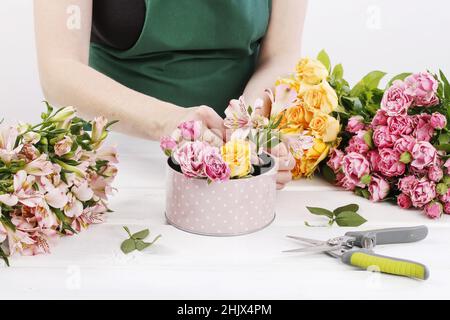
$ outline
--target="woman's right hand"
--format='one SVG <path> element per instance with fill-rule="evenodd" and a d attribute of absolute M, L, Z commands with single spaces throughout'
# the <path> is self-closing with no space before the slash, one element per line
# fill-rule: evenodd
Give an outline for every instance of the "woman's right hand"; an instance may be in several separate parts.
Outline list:
<path fill-rule="evenodd" d="M 202 121 L 206 128 L 204 134 L 204 138 L 216 145 L 222 145 L 225 134 L 224 120 L 210 107 L 203 105 L 199 106 L 180 109 L 180 114 L 171 118 L 167 123 L 164 129 L 163 135 L 170 135 L 177 129 L 178 125 L 184 122 L 189 121 Z"/>

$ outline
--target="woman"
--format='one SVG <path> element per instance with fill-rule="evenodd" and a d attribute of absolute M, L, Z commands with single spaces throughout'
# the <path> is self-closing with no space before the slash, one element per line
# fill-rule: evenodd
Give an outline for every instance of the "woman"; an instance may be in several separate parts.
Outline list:
<path fill-rule="evenodd" d="M 101 115 L 120 121 L 117 127 L 120 131 L 148 139 L 156 140 L 171 133 L 180 122 L 188 120 L 201 120 L 211 129 L 223 129 L 222 115 L 230 99 L 244 95 L 246 101 L 251 102 L 262 96 L 264 89 L 270 87 L 277 77 L 290 71 L 299 57 L 302 31 L 307 0 L 35 0 L 35 19 L 36 37 L 41 83 L 45 96 L 50 102 L 60 105 L 73 105 L 86 115 Z M 277 187 L 282 188 L 291 178 L 290 171 L 294 165 L 294 161 L 283 145 L 272 152 L 281 158 Z M 67 19 L 82 19 L 71 26 Z M 267 98 L 264 111 L 269 112 Z"/>

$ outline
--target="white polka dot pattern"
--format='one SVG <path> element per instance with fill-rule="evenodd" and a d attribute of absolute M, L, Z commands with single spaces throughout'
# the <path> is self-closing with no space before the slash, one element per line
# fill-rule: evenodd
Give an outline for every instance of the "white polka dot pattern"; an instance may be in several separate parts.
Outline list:
<path fill-rule="evenodd" d="M 229 181 L 221 183 L 212 183 L 208 185 L 206 180 L 186 178 L 181 174 L 169 168 L 168 172 L 166 194 L 166 216 L 169 223 L 185 231 L 206 235 L 227 236 L 238 235 L 260 230 L 272 222 L 275 216 L 276 185 L 275 176 L 275 170 L 260 176 L 249 178 Z"/>

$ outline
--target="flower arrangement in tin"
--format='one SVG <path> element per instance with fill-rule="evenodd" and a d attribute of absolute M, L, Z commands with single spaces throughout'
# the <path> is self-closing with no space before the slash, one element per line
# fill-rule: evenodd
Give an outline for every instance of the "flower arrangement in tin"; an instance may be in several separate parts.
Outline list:
<path fill-rule="evenodd" d="M 37 125 L 21 124 L 14 126 L 4 126 L 0 132 L 0 256 L 8 263 L 7 257 L 17 252 L 27 256 L 50 252 L 50 243 L 59 236 L 78 233 L 92 224 L 101 223 L 104 219 L 104 213 L 108 212 L 107 200 L 113 189 L 111 185 L 117 173 L 117 153 L 115 148 L 103 144 L 108 135 L 108 128 L 115 122 L 108 122 L 104 117 L 98 117 L 89 122 L 77 117 L 73 106 L 55 110 L 47 103 L 47 112 L 42 113 L 42 121 Z"/>
<path fill-rule="evenodd" d="M 225 112 L 224 126 L 231 132 L 230 140 L 222 146 L 215 146 L 211 144 L 210 134 L 199 121 L 189 121 L 181 124 L 172 136 L 161 138 L 161 149 L 178 164 L 185 176 L 192 178 L 203 178 L 209 181 L 225 181 L 229 179 L 242 178 L 261 172 L 260 168 L 269 165 L 265 152 L 282 142 L 286 144 L 296 159 L 296 166 L 293 172 L 294 178 L 309 177 L 315 172 L 319 165 L 328 155 L 331 148 L 337 146 L 340 127 L 339 120 L 332 115 L 338 109 L 338 96 L 328 81 L 330 77 L 331 68 L 328 55 L 322 51 L 316 59 L 303 58 L 299 61 L 293 74 L 288 77 L 278 79 L 273 90 L 267 89 L 265 93 L 270 99 L 271 111 L 268 116 L 263 113 L 263 99 L 257 99 L 253 105 L 247 104 L 244 97 L 231 100 Z"/>

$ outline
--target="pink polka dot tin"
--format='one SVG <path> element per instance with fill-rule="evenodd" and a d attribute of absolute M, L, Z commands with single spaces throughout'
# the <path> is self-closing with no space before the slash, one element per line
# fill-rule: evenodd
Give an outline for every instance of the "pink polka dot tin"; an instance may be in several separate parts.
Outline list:
<path fill-rule="evenodd" d="M 230 180 L 225 182 L 208 184 L 206 180 L 188 178 L 168 164 L 166 199 L 166 217 L 169 223 L 177 228 L 187 232 L 210 236 L 236 236 L 256 232 L 270 225 L 275 217 L 276 183 L 276 167 L 274 159 L 272 159 L 271 166 L 262 174 L 248 178 Z"/>

